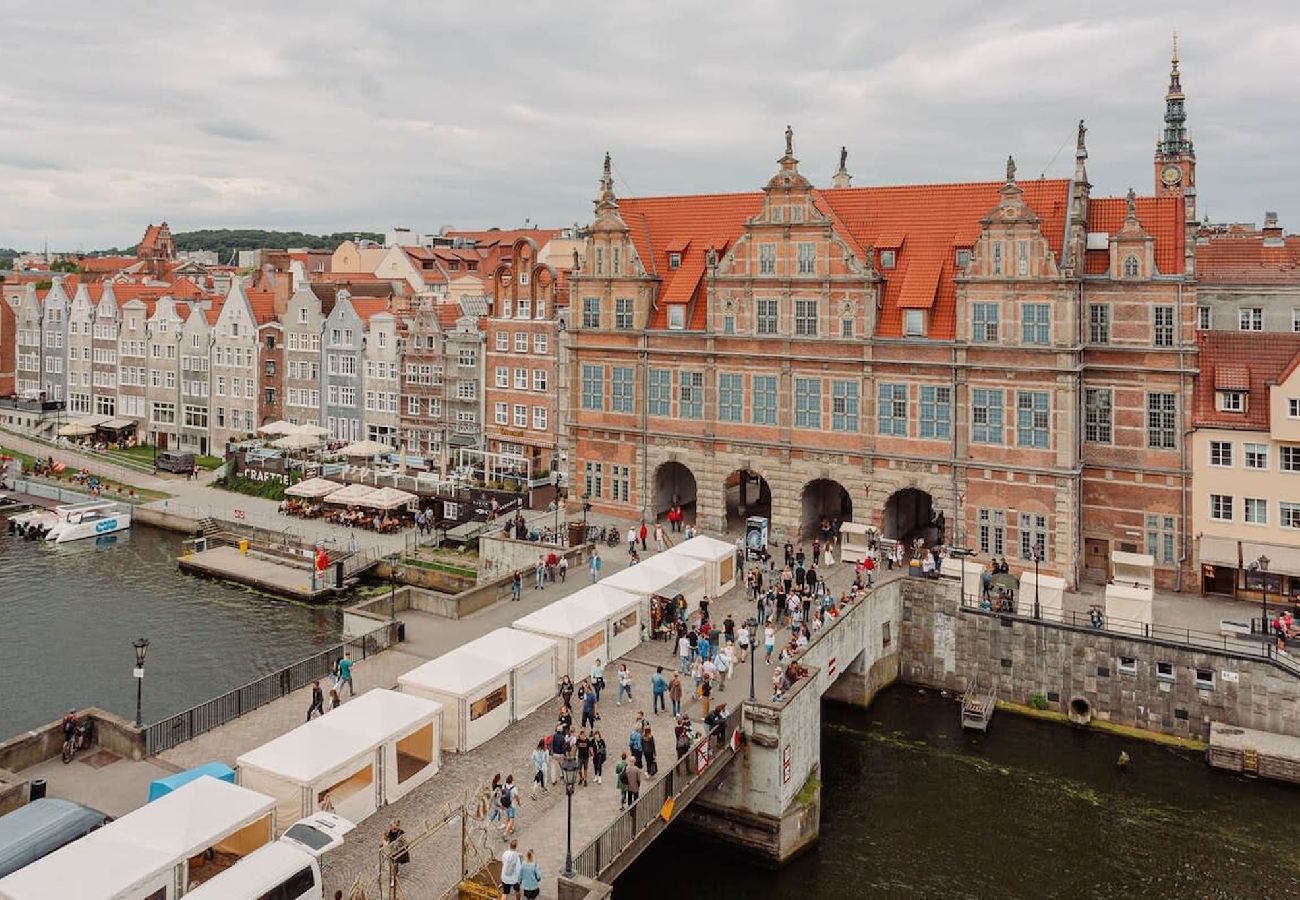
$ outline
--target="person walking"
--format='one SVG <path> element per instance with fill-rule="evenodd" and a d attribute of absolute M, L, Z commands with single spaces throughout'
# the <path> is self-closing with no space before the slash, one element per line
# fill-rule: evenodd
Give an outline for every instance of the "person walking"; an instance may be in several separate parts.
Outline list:
<path fill-rule="evenodd" d="M 638 535 L 638 532 L 635 526 L 629 526 L 626 535 L 629 555 L 635 554 Z"/>
<path fill-rule="evenodd" d="M 342 685 L 346 684 L 348 688 L 350 696 L 355 696 L 355 691 L 353 677 L 353 662 L 350 656 L 350 652 L 345 652 L 344 656 L 338 661 L 339 680 L 340 682 L 338 686 L 341 692 Z"/>
<path fill-rule="evenodd" d="M 569 567 L 569 563 L 567 555 L 560 557 L 557 568 L 558 568 L 561 583 L 565 583 L 567 580 L 567 572 Z"/>
<path fill-rule="evenodd" d="M 648 549 L 647 545 L 648 527 L 644 519 L 641 519 L 638 535 L 642 551 L 646 551 Z"/>
<path fill-rule="evenodd" d="M 500 800 L 505 820 L 505 826 L 502 833 L 503 837 L 511 837 L 517 828 L 517 813 L 519 802 L 519 791 L 513 780 L 513 774 L 509 774 L 502 786 Z"/>
<path fill-rule="evenodd" d="M 520 871 L 520 885 L 522 889 L 523 897 L 527 900 L 535 900 L 539 897 L 542 879 L 542 871 L 535 858 L 534 850 L 530 849 L 526 852 Z"/>
<path fill-rule="evenodd" d="M 640 766 L 642 759 L 642 732 L 640 723 L 635 723 L 629 734 L 628 747 L 634 761 Z"/>
<path fill-rule="evenodd" d="M 516 571 L 513 577 L 511 587 L 511 597 L 512 601 L 518 601 L 521 599 L 522 579 L 522 571 Z"/>
<path fill-rule="evenodd" d="M 731 654 L 734 644 L 729 643 L 720 648 L 715 655 L 713 661 L 716 670 L 724 688 L 732 668 L 732 663 Z"/>
<path fill-rule="evenodd" d="M 575 749 L 577 760 L 579 764 L 579 783 L 582 787 L 588 785 L 587 773 L 590 757 L 591 742 L 585 730 L 581 728 L 575 741 Z"/>
<path fill-rule="evenodd" d="M 546 574 L 545 557 L 540 555 L 534 567 L 535 581 L 535 590 L 539 590 L 543 588 Z"/>
<path fill-rule="evenodd" d="M 665 697 L 669 687 L 668 681 L 663 674 L 663 666 L 657 666 L 655 673 L 651 676 L 652 698 L 652 712 L 656 715 L 667 708 Z"/>
<path fill-rule="evenodd" d="M 502 853 L 501 878 L 500 886 L 503 900 L 510 900 L 512 895 L 519 897 L 521 889 L 522 858 L 517 849 L 517 840 L 511 840 L 507 849 Z"/>
<path fill-rule="evenodd" d="M 324 695 L 319 680 L 315 680 L 312 685 L 311 704 L 307 713 L 307 721 L 310 721 L 313 713 L 324 715 Z"/>
<path fill-rule="evenodd" d="M 501 775 L 497 773 L 492 778 L 490 790 L 490 798 L 488 814 L 488 821 L 499 829 L 503 827 L 503 818 L 500 803 L 500 794 L 502 783 Z"/>
<path fill-rule="evenodd" d="M 656 523 L 654 531 L 654 538 L 658 552 L 662 552 L 665 550 L 666 546 L 665 536 L 662 523 Z"/>
<path fill-rule="evenodd" d="M 626 696 L 630 703 L 633 701 L 632 690 L 632 679 L 625 663 L 620 663 L 618 671 L 618 693 L 616 699 L 616 706 L 621 706 L 622 697 Z"/>
<path fill-rule="evenodd" d="M 705 675 L 700 685 L 699 692 L 701 703 L 701 716 L 706 717 L 709 715 L 711 696 L 713 689 L 713 683 L 711 678 L 707 675 Z"/>
<path fill-rule="evenodd" d="M 675 673 L 669 682 L 668 691 L 673 716 L 679 716 L 681 713 L 682 687 L 679 674 Z"/>
<path fill-rule="evenodd" d="M 692 650 L 689 635 L 684 633 L 678 639 L 679 672 L 684 673 L 688 672 L 692 656 Z"/>
<path fill-rule="evenodd" d="M 620 811 L 626 808 L 628 804 L 628 790 L 627 785 L 626 772 L 629 766 L 628 753 L 624 750 L 620 755 L 620 761 L 615 765 L 616 783 L 620 792 Z"/>
<path fill-rule="evenodd" d="M 536 800 L 538 796 L 538 790 L 547 791 L 546 781 L 547 755 L 545 744 L 545 739 L 540 739 L 536 748 L 532 751 L 530 759 L 534 769 L 533 786 L 531 793 L 531 799 Z"/>
<path fill-rule="evenodd" d="M 658 769 L 656 761 L 656 751 L 655 740 L 652 734 L 651 727 L 647 724 L 643 729 L 641 741 L 642 743 L 642 753 L 645 763 L 645 771 L 650 777 L 654 777 L 657 773 Z"/>
<path fill-rule="evenodd" d="M 601 569 L 603 565 L 603 561 L 598 550 L 593 548 L 592 555 L 589 562 L 589 568 L 591 576 L 591 580 L 593 584 L 599 580 Z"/>
<path fill-rule="evenodd" d="M 769 665 L 771 662 L 771 658 L 775 645 L 775 630 L 770 623 L 764 627 L 764 640 L 765 660 Z"/>
<path fill-rule="evenodd" d="M 582 709 L 580 723 L 580 728 L 584 728 L 589 727 L 594 728 L 598 717 L 598 695 L 594 687 L 593 690 L 586 692 L 582 699 Z"/>
<path fill-rule="evenodd" d="M 341 704 L 341 699 L 337 688 L 333 688 L 329 691 L 330 701 L 330 710 L 337 709 Z"/>
<path fill-rule="evenodd" d="M 597 702 L 599 702 L 602 693 L 605 687 L 604 670 L 602 660 L 598 658 L 592 668 L 590 675 L 590 680 L 596 695 Z"/>
<path fill-rule="evenodd" d="M 749 651 L 750 637 L 749 629 L 747 624 L 742 623 L 737 633 L 736 645 L 739 650 L 739 663 L 743 664 L 746 660 Z"/>
<path fill-rule="evenodd" d="M 592 732 L 590 741 L 593 772 L 597 785 L 602 782 L 603 767 L 607 757 L 607 746 L 601 732 L 597 730 Z"/>
<path fill-rule="evenodd" d="M 394 819 L 385 833 L 382 844 L 383 848 L 388 855 L 392 866 L 395 873 L 398 866 L 410 863 L 410 858 L 409 852 L 406 848 L 404 837 L 405 832 L 401 827 L 400 820 Z"/>
<path fill-rule="evenodd" d="M 634 759 L 624 770 L 624 776 L 627 794 L 627 803 L 629 807 L 635 804 L 639 798 L 642 779 L 642 769 L 638 760 Z"/>
<path fill-rule="evenodd" d="M 568 730 L 562 723 L 557 723 L 556 728 L 551 737 L 551 774 L 550 781 L 552 785 L 558 783 L 562 774 L 562 762 L 567 752 Z"/>

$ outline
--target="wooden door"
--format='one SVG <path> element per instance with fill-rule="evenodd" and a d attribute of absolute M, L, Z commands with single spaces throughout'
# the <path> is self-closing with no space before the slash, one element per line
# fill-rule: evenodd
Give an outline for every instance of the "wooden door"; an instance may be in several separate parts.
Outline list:
<path fill-rule="evenodd" d="M 1095 583 L 1105 583 L 1109 581 L 1110 574 L 1109 563 L 1109 543 L 1106 539 L 1085 538 L 1085 580 Z"/>

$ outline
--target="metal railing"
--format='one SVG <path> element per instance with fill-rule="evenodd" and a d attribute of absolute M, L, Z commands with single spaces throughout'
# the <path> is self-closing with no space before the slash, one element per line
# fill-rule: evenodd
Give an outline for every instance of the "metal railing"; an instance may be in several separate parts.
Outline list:
<path fill-rule="evenodd" d="M 678 798 L 693 785 L 711 780 L 734 756 L 731 744 L 733 736 L 740 727 L 741 716 L 733 712 L 721 727 L 706 734 L 660 778 L 645 786 L 637 801 L 622 813 L 604 830 L 574 856 L 574 868 L 577 873 L 598 880 L 617 863 L 622 855 L 641 835 L 658 822 L 666 826 L 670 819 L 680 813 L 691 797 L 675 807 L 667 820 L 663 816 L 664 804 L 671 798 Z M 707 763 L 699 767 L 701 749 L 707 750 Z"/>
<path fill-rule="evenodd" d="M 1133 639 L 1162 644 L 1189 647 L 1267 661 L 1295 675 L 1300 677 L 1300 661 L 1284 651 L 1278 651 L 1272 635 L 1248 634 L 1237 635 L 1103 616 L 1095 625 L 1089 613 L 1070 610 L 1045 609 L 1039 616 L 1023 615 L 1013 611 L 999 611 L 995 606 L 985 607 L 977 597 L 964 595 L 960 604 L 965 611 L 1016 621 L 1044 623 L 1080 631 L 1099 632 L 1120 639 Z"/>
<path fill-rule="evenodd" d="M 335 645 L 235 689 L 147 726 L 145 730 L 146 755 L 155 755 L 223 725 L 331 674 L 335 661 L 350 650 L 354 660 L 362 660 L 397 643 L 400 623 L 390 622 L 364 635 Z"/>

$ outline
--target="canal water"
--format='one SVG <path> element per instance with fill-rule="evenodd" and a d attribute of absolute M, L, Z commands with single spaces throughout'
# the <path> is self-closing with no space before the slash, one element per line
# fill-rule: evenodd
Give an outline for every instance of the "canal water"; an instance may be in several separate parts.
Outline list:
<path fill-rule="evenodd" d="M 142 716 L 147 724 L 266 674 L 339 640 L 341 622 L 337 609 L 308 607 L 252 593 L 241 588 L 180 574 L 176 566 L 182 536 L 140 525 L 106 543 L 83 541 L 59 547 L 24 541 L 0 530 L 0 740 L 58 718 L 69 709 L 96 705 L 133 720 L 135 712 L 132 642 L 141 635 L 149 639 Z"/>
<path fill-rule="evenodd" d="M 1199 754 L 999 714 L 987 736 L 964 735 L 957 726 L 957 706 L 937 693 L 897 686 L 883 693 L 867 712 L 825 705 L 821 755 L 823 767 L 821 837 L 817 848 L 776 873 L 758 868 L 735 853 L 671 834 L 657 842 L 615 885 L 618 900 L 743 897 L 768 900 L 874 897 L 985 898 L 1300 898 L 1300 854 L 1296 840 L 1300 789 L 1237 778 L 1209 768 Z M 1121 750 L 1133 758 L 1127 775 L 1114 765 Z"/>

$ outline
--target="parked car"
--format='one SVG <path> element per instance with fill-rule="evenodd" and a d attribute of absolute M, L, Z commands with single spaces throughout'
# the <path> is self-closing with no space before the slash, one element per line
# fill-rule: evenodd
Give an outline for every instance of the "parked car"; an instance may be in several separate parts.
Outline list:
<path fill-rule="evenodd" d="M 155 470 L 184 474 L 193 473 L 196 469 L 195 455 L 189 452 L 170 450 L 165 450 L 158 453 L 155 462 Z"/>
<path fill-rule="evenodd" d="M 111 821 L 104 813 L 68 800 L 53 798 L 40 798 L 0 817 L 0 877 L 6 876 L 80 838 Z"/>

